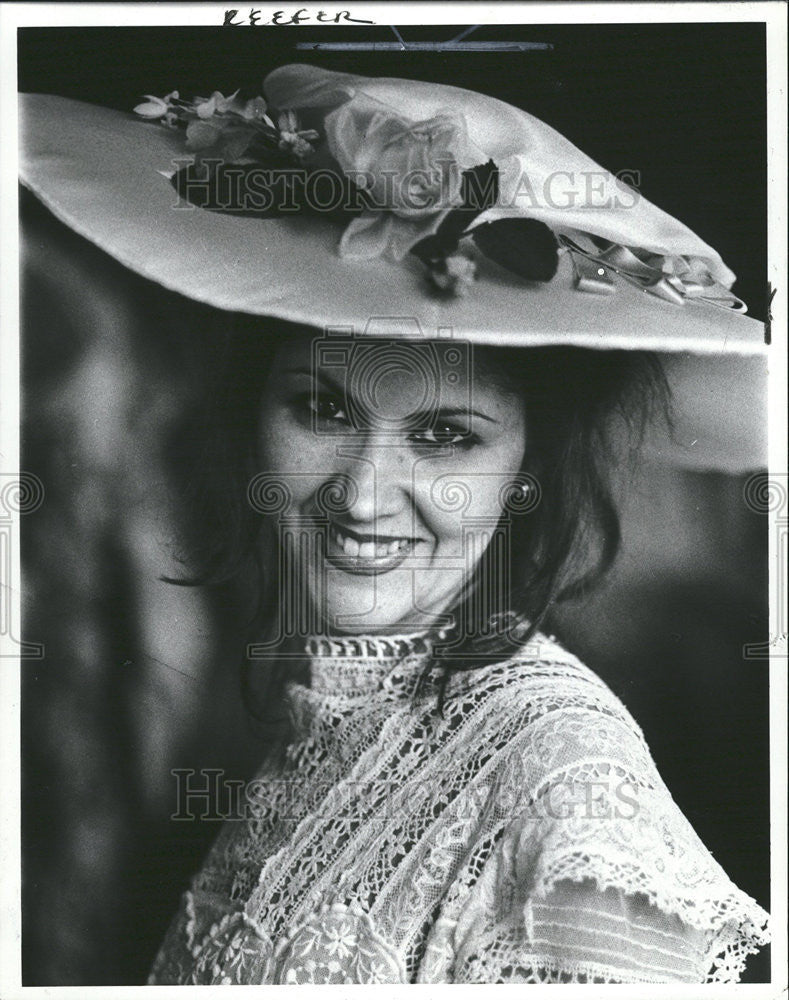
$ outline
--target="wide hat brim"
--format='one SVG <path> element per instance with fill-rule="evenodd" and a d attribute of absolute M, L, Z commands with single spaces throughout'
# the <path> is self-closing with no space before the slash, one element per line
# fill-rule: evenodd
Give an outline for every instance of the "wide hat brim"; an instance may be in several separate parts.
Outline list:
<path fill-rule="evenodd" d="M 562 255 L 555 279 L 545 284 L 526 281 L 484 259 L 479 262 L 478 278 L 466 297 L 443 298 L 430 290 L 418 259 L 357 261 L 341 258 L 337 249 L 343 226 L 322 217 L 254 218 L 218 214 L 180 203 L 167 175 L 185 155 L 183 135 L 114 110 L 50 95 L 21 95 L 20 177 L 23 182 L 61 221 L 133 271 L 179 294 L 220 309 L 278 318 L 318 328 L 345 327 L 359 335 L 402 331 L 398 335 L 453 336 L 477 343 L 518 347 L 565 346 L 662 352 L 676 395 L 678 419 L 674 442 L 656 441 L 654 449 L 670 460 L 693 467 L 742 471 L 765 463 L 765 353 L 763 324 L 742 314 L 699 301 L 667 302 L 622 280 L 613 295 L 594 295 L 577 290 L 570 255 Z"/>

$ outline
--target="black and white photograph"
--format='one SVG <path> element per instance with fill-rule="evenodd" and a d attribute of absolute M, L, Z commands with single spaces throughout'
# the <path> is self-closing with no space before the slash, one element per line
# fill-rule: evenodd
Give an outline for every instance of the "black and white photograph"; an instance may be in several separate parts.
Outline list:
<path fill-rule="evenodd" d="M 778 997 L 786 990 L 786 572 L 789 505 L 786 465 L 786 92 L 786 7 L 782 4 L 371 4 L 238 7 L 145 4 L 3 4 L 3 427 L 0 505 L 3 746 L 2 997 L 22 997 L 36 987 L 82 987 L 86 997 L 169 986 L 551 984 L 590 998 L 629 983 L 631 996 Z"/>

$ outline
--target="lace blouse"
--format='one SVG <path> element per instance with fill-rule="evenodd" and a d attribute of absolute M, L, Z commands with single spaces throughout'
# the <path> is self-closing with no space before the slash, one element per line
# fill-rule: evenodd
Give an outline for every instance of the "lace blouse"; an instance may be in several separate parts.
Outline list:
<path fill-rule="evenodd" d="M 732 883 L 698 838 L 661 781 L 638 726 L 603 682 L 553 640 L 539 635 L 510 660 L 452 675 L 446 692 L 443 718 L 436 713 L 435 673 L 416 695 L 430 649 L 422 638 L 311 640 L 309 685 L 290 683 L 287 692 L 294 730 L 291 740 L 271 754 L 246 793 L 238 818 L 227 822 L 174 919 L 151 973 L 151 984 L 674 982 L 738 981 L 746 956 L 766 940 L 766 913 Z"/>

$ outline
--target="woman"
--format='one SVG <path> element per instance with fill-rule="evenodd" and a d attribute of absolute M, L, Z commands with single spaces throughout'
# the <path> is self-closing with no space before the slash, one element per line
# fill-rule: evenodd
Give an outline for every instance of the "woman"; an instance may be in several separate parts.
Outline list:
<path fill-rule="evenodd" d="M 209 526 L 201 579 L 221 580 L 252 556 L 259 565 L 259 611 L 248 652 L 250 697 L 270 711 L 283 698 L 291 719 L 184 898 L 151 974 L 154 983 L 695 982 L 736 979 L 747 954 L 764 941 L 765 913 L 732 884 L 695 835 L 659 778 L 639 729 L 613 693 L 539 626 L 558 597 L 581 591 L 616 554 L 618 521 L 603 465 L 621 463 L 623 421 L 638 432 L 665 396 L 664 371 L 676 386 L 758 377 L 761 332 L 729 290 L 733 277 L 718 255 L 688 229 L 616 181 L 554 131 L 517 109 L 469 91 L 399 80 L 371 80 L 293 65 L 268 75 L 265 99 L 150 97 L 136 110 L 149 124 L 57 98 L 32 98 L 25 108 L 24 182 L 56 216 L 137 273 L 214 308 L 230 348 L 210 420 L 209 481 L 223 485 L 221 502 L 209 489 L 200 499 Z M 679 460 L 744 468 L 721 429 L 692 414 L 674 433 Z M 95 182 L 87 196 L 73 182 L 88 135 Z M 183 149 L 180 124 L 200 162 L 160 174 Z M 182 210 L 168 212 L 176 187 Z M 668 352 L 662 365 L 644 351 Z"/>

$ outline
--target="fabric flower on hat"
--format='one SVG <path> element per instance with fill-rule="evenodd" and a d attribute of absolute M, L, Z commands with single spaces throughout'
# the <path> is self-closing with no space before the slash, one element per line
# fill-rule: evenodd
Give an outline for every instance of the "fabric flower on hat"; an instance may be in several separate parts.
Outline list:
<path fill-rule="evenodd" d="M 402 259 L 417 241 L 435 230 L 446 213 L 461 202 L 461 172 L 478 161 L 471 148 L 464 119 L 458 114 L 444 112 L 422 121 L 411 121 L 377 101 L 349 100 L 326 117 L 325 128 L 329 150 L 342 171 L 365 193 L 372 206 L 349 223 L 341 239 L 340 254 L 345 257 L 363 259 L 389 254 L 396 259 Z"/>
<path fill-rule="evenodd" d="M 291 151 L 297 158 L 302 159 L 314 151 L 313 142 L 320 136 L 315 129 L 300 129 L 297 114 L 292 111 L 285 111 L 279 116 L 278 125 L 280 132 L 279 149 L 285 152 Z"/>
<path fill-rule="evenodd" d="M 224 113 L 229 111 L 238 112 L 242 110 L 244 102 L 238 100 L 238 89 L 231 96 L 225 97 L 218 91 L 214 91 L 209 98 L 195 97 L 195 112 L 199 118 L 204 119 L 210 118 L 214 115 Z"/>
<path fill-rule="evenodd" d="M 171 128 L 185 127 L 186 148 L 199 154 L 208 151 L 210 155 L 232 162 L 248 156 L 258 160 L 270 159 L 273 152 L 283 153 L 289 162 L 299 164 L 314 152 L 313 142 L 319 137 L 314 129 L 301 129 L 295 112 L 287 110 L 279 114 L 277 126 L 270 116 L 267 102 L 261 95 L 245 101 L 237 90 L 227 98 L 219 91 L 214 91 L 209 98 L 196 96 L 192 101 L 181 99 L 178 91 L 174 91 L 162 98 L 147 94 L 145 101 L 134 108 L 136 114 L 149 121 L 158 121 Z"/>
<path fill-rule="evenodd" d="M 161 98 L 154 95 L 145 95 L 145 101 L 134 108 L 135 113 L 144 119 L 152 121 L 158 121 L 170 128 L 176 127 L 179 120 L 177 105 L 181 104 L 179 92 L 175 90 Z"/>
<path fill-rule="evenodd" d="M 141 117 L 150 120 L 158 120 L 164 117 L 168 113 L 169 103 L 167 98 L 162 99 L 153 95 L 145 95 L 145 101 L 137 105 L 134 109 L 135 113 Z"/>
<path fill-rule="evenodd" d="M 466 294 L 476 276 L 476 263 L 471 259 L 463 254 L 456 253 L 447 256 L 431 267 L 429 272 L 431 281 L 441 291 L 460 296 Z"/>

